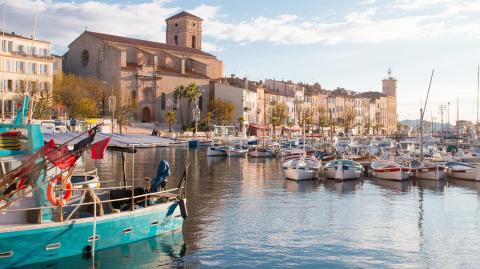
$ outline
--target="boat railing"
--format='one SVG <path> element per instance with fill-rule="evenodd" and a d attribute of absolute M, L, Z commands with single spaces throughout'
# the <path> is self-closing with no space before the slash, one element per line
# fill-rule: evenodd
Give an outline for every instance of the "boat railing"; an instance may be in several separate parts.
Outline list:
<path fill-rule="evenodd" d="M 67 204 L 64 206 L 72 207 L 76 206 L 100 204 L 115 202 L 125 201 L 132 200 L 132 205 L 134 200 L 138 200 L 140 198 L 145 198 L 146 201 L 149 196 L 160 196 L 167 193 L 173 194 L 173 192 L 180 191 L 182 188 L 174 188 L 168 190 L 160 191 L 152 193 L 148 193 L 126 197 L 121 198 L 104 200 L 88 202 L 84 202 L 71 204 Z M 52 209 L 60 207 L 56 205 L 51 206 L 33 207 L 27 208 L 9 209 L 5 209 L 1 212 L 9 212 L 28 211 L 32 211 L 46 209 Z M 89 189 L 67 189 L 73 191 L 80 191 L 85 192 Z M 120 187 L 100 188 L 103 189 L 112 189 L 127 188 L 124 186 Z M 179 198 L 180 194 L 179 192 L 178 196 L 169 198 Z M 145 203 L 145 207 L 148 207 L 148 203 Z M 135 209 L 132 207 L 132 211 Z M 126 187 L 131 187 L 130 185 Z"/>

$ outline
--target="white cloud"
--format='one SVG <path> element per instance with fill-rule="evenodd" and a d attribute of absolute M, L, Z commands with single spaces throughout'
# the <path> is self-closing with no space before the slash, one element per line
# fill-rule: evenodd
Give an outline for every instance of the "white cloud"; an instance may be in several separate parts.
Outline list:
<path fill-rule="evenodd" d="M 401 40 L 422 39 L 439 37 L 480 38 L 480 19 L 477 15 L 480 10 L 480 2 L 463 0 L 392 0 L 393 5 L 380 5 L 370 0 L 364 0 L 360 4 L 368 4 L 327 22 L 319 18 L 308 18 L 295 14 L 281 14 L 271 17 L 257 16 L 234 22 L 221 7 L 202 4 L 189 11 L 203 18 L 204 49 L 208 51 L 220 51 L 225 49 L 225 41 L 246 44 L 254 42 L 267 42 L 283 44 L 334 44 L 344 42 L 367 42 L 374 43 Z M 129 4 L 112 4 L 93 0 L 85 2 L 60 2 L 53 0 L 40 0 L 38 11 L 39 17 L 37 37 L 52 41 L 61 51 L 87 27 L 88 30 L 153 40 L 161 42 L 165 40 L 165 28 L 164 19 L 183 9 L 166 0 L 151 0 L 143 3 Z M 33 22 L 36 11 L 36 0 L 16 0 L 7 2 L 7 30 L 27 34 L 33 32 Z M 415 10 L 414 14 L 409 10 Z"/>

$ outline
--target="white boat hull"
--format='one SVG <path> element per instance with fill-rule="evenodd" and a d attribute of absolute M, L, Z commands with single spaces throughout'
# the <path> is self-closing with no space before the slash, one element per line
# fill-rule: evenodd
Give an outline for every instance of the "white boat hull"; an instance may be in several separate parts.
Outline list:
<path fill-rule="evenodd" d="M 212 149 L 209 147 L 207 151 L 207 156 L 227 156 L 226 153 L 226 152 L 213 149 Z"/>
<path fill-rule="evenodd" d="M 362 172 L 361 171 L 353 170 L 344 170 L 340 173 L 337 172 L 337 170 L 331 168 L 325 170 L 325 177 L 330 179 L 334 179 L 338 181 L 349 180 L 358 179 L 361 175 Z"/>
<path fill-rule="evenodd" d="M 406 171 L 402 170 L 398 171 L 388 171 L 384 172 L 382 171 L 378 171 L 372 170 L 372 176 L 382 179 L 393 180 L 399 181 L 408 180 L 410 173 Z"/>
<path fill-rule="evenodd" d="M 267 151 L 262 151 L 252 150 L 254 151 L 250 151 L 249 154 L 250 157 L 271 157 L 272 155 L 272 153 Z"/>
<path fill-rule="evenodd" d="M 450 170 L 452 171 L 447 172 L 448 175 L 455 178 L 462 179 L 478 181 L 480 181 L 480 175 L 478 175 L 477 169 L 468 169 L 470 170 L 454 171 Z"/>
<path fill-rule="evenodd" d="M 439 180 L 445 179 L 446 174 L 443 170 L 437 169 L 439 170 L 436 170 L 420 169 L 412 172 L 412 176 L 419 179 Z M 424 171 L 427 170 L 429 171 Z"/>
<path fill-rule="evenodd" d="M 316 170 L 304 169 L 288 168 L 284 168 L 284 173 L 286 178 L 297 181 L 314 179 L 318 177 L 318 171 Z"/>

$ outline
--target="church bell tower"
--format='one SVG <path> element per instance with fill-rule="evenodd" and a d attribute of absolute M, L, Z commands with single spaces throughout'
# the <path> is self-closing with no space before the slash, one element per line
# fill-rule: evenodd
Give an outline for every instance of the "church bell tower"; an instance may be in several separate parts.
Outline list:
<path fill-rule="evenodd" d="M 382 80 L 382 93 L 386 95 L 387 96 L 396 97 L 397 89 L 397 81 L 392 75 L 392 71 L 390 67 L 387 72 L 388 74 L 388 76 Z"/>
<path fill-rule="evenodd" d="M 202 32 L 202 19 L 190 13 L 184 11 L 177 14 L 166 19 L 166 43 L 170 45 L 180 46 L 190 48 L 201 50 Z"/>

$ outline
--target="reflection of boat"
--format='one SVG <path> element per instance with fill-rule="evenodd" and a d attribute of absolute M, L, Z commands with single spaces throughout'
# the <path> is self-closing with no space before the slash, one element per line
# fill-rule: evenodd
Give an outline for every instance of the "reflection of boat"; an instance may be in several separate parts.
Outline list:
<path fill-rule="evenodd" d="M 325 165 L 324 170 L 325 177 L 328 178 L 337 180 L 341 181 L 345 180 L 358 179 L 361 175 L 363 171 L 363 167 L 358 163 L 354 161 L 350 160 L 335 160 Z"/>
<path fill-rule="evenodd" d="M 450 177 L 449 182 L 454 185 L 463 187 L 475 190 L 479 193 L 480 193 L 480 181 L 476 181 L 466 180 L 455 178 L 451 178 Z"/>
<path fill-rule="evenodd" d="M 372 176 L 383 179 L 395 180 L 399 181 L 406 180 L 410 177 L 409 169 L 404 167 L 396 162 L 388 160 L 377 160 L 373 161 L 370 167 L 372 172 Z"/>
<path fill-rule="evenodd" d="M 480 174 L 479 167 L 476 166 L 471 164 L 456 162 L 450 161 L 452 162 L 446 162 L 445 165 L 448 168 L 447 173 L 450 176 L 456 178 L 471 180 L 480 181 Z"/>
<path fill-rule="evenodd" d="M 314 190 L 319 185 L 318 181 L 306 180 L 308 181 L 300 181 L 284 180 L 284 188 L 289 192 L 310 192 Z"/>
<path fill-rule="evenodd" d="M 375 183 L 377 185 L 381 186 L 385 188 L 403 192 L 405 192 L 411 189 L 412 185 L 413 184 L 409 181 L 395 181 L 378 178 L 372 178 L 372 179 Z"/>
<path fill-rule="evenodd" d="M 343 194 L 351 192 L 356 190 L 357 188 L 362 182 L 361 180 L 356 180 L 339 182 L 335 181 L 327 180 L 324 181 L 324 186 L 328 189 L 334 192 L 339 194 Z"/>
<path fill-rule="evenodd" d="M 317 178 L 321 169 L 321 162 L 315 159 L 307 158 L 301 158 L 297 159 L 292 159 L 284 162 L 282 166 L 283 166 L 283 170 L 286 178 L 294 180 L 305 180 Z"/>
<path fill-rule="evenodd" d="M 438 180 L 444 179 L 446 174 L 445 173 L 446 167 L 440 165 L 436 163 L 420 163 L 419 161 L 415 160 L 410 163 L 411 174 L 412 176 L 413 177 L 421 179 Z"/>
<path fill-rule="evenodd" d="M 95 268 L 115 268 L 119 269 L 140 268 L 158 268 L 159 265 L 166 265 L 170 268 L 177 263 L 182 263 L 182 257 L 185 255 L 186 249 L 182 232 L 179 232 L 151 238 L 133 243 L 95 252 Z M 73 257 L 64 258 L 53 261 L 29 265 L 21 268 L 37 269 L 44 268 L 90 268 L 92 265 L 92 259 L 86 259 L 83 255 L 71 256 Z"/>
<path fill-rule="evenodd" d="M 219 147 L 209 146 L 207 150 L 207 156 L 227 156 L 226 150 L 229 148 L 225 146 L 217 146 Z"/>
<path fill-rule="evenodd" d="M 421 179 L 417 179 L 416 182 L 417 187 L 430 189 L 439 191 L 443 191 L 446 181 L 444 180 L 439 180 Z"/>

